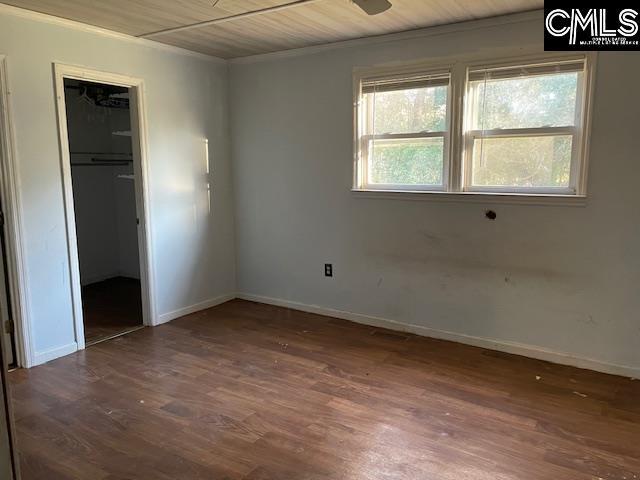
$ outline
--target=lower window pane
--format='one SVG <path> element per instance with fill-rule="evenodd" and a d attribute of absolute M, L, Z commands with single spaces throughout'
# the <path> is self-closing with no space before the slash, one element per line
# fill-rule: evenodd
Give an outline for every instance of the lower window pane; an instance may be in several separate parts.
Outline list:
<path fill-rule="evenodd" d="M 473 146 L 472 186 L 498 187 L 569 187 L 572 146 L 572 135 L 560 135 L 558 136 L 512 137 L 476 139 Z"/>
<path fill-rule="evenodd" d="M 444 149 L 444 138 L 423 138 L 415 139 L 376 140 L 371 143 L 368 184 L 407 185 L 422 185 L 439 186 L 443 184 Z"/>

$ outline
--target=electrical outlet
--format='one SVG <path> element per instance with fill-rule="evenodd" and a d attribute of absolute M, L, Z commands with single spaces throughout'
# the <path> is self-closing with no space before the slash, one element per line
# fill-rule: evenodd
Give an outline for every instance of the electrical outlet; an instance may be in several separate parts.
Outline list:
<path fill-rule="evenodd" d="M 328 277 L 332 277 L 333 275 L 333 268 L 332 264 L 325 264 L 325 276 Z"/>

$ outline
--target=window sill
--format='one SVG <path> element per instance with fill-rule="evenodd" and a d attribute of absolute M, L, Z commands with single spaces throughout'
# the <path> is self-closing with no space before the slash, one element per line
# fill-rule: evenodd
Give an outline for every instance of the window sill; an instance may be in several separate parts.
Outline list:
<path fill-rule="evenodd" d="M 582 207 L 587 205 L 587 197 L 583 195 L 534 194 L 470 192 L 448 192 L 426 191 L 380 190 L 351 189 L 352 195 L 357 198 L 421 201 L 452 202 L 493 204 L 536 205 L 563 206 L 575 206 Z"/>

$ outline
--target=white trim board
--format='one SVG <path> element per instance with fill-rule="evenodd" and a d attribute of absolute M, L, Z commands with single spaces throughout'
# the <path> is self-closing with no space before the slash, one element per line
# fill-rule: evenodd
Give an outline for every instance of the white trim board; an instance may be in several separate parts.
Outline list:
<path fill-rule="evenodd" d="M 592 359 L 581 357 L 536 346 L 501 340 L 474 336 L 434 329 L 420 325 L 408 324 L 393 320 L 296 302 L 246 293 L 238 293 L 235 298 L 262 303 L 342 319 L 366 325 L 411 333 L 422 336 L 450 341 L 518 355 L 563 365 L 592 370 L 604 373 L 634 378 L 640 378 L 640 367 L 612 364 Z"/>
<path fill-rule="evenodd" d="M 236 298 L 236 294 L 226 294 L 202 302 L 173 311 L 159 315 L 157 319 L 156 325 L 163 324 L 184 316 L 216 306 Z"/>
<path fill-rule="evenodd" d="M 217 57 L 185 49 L 151 40 L 130 35 L 68 19 L 5 4 L 0 2 L 0 14 L 10 15 L 35 21 L 64 27 L 76 30 L 121 40 L 158 50 L 189 56 L 215 63 L 226 64 L 227 60 Z"/>
<path fill-rule="evenodd" d="M 48 362 L 65 356 L 76 352 L 79 350 L 77 342 L 74 342 L 66 345 L 41 352 L 37 352 L 34 357 L 34 361 L 33 366 L 41 365 Z"/>
<path fill-rule="evenodd" d="M 11 310 L 15 327 L 14 332 L 15 340 L 17 365 L 28 368 L 34 364 L 34 352 L 29 303 L 28 285 L 25 274 L 26 270 L 25 257 L 23 243 L 22 211 L 19 192 L 19 180 L 17 170 L 14 133 L 11 121 L 10 91 L 6 56 L 0 54 L 0 187 L 0 194 L 5 215 L 7 258 L 7 269 L 9 273 L 9 286 L 11 298 Z"/>

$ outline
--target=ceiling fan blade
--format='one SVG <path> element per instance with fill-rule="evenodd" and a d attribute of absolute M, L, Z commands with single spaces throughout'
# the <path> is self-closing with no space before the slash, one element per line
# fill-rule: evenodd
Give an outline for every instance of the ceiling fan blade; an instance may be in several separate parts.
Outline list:
<path fill-rule="evenodd" d="M 353 2 L 361 8 L 365 12 L 369 15 L 376 15 L 385 11 L 392 7 L 392 4 L 387 0 L 353 0 Z"/>

